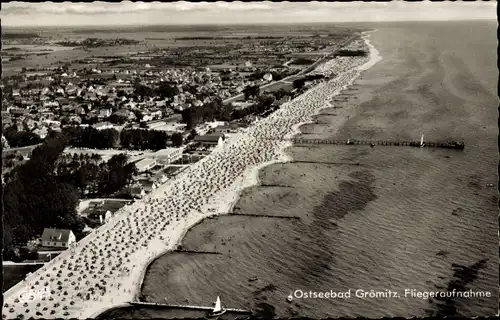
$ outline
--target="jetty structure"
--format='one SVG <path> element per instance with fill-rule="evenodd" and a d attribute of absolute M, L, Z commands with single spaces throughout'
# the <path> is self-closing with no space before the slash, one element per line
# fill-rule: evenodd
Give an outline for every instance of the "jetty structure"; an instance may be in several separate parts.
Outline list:
<path fill-rule="evenodd" d="M 129 305 L 141 307 L 147 307 L 163 309 L 184 309 L 189 310 L 208 311 L 208 317 L 214 317 L 219 316 L 227 312 L 236 313 L 247 314 L 251 314 L 251 311 L 235 308 L 222 308 L 219 296 L 214 307 L 203 306 L 191 305 L 176 305 L 164 303 L 144 302 L 135 301 L 129 302 Z"/>
<path fill-rule="evenodd" d="M 423 143 L 423 140 L 419 141 L 402 141 L 380 140 L 359 140 L 349 139 L 345 140 L 327 139 L 318 139 L 296 138 L 285 139 L 273 138 L 268 139 L 275 140 L 285 140 L 290 141 L 295 144 L 305 145 L 310 144 L 320 144 L 343 145 L 360 145 L 381 146 L 399 146 L 418 147 L 439 148 L 452 149 L 463 150 L 465 147 L 465 141 L 445 141 L 429 142 Z"/>

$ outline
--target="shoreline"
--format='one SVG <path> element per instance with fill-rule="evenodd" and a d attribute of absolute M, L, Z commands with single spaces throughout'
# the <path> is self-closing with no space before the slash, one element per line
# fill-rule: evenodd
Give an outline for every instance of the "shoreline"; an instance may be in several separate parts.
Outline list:
<path fill-rule="evenodd" d="M 226 207 L 230 210 L 223 210 L 218 213 L 208 215 L 202 218 L 190 226 L 186 226 L 182 233 L 178 238 L 173 248 L 177 248 L 181 244 L 184 239 L 186 234 L 194 227 L 202 223 L 208 218 L 215 216 L 220 216 L 227 215 L 239 200 L 242 193 L 248 188 L 260 185 L 261 182 L 259 177 L 261 169 L 274 164 L 293 161 L 293 158 L 285 151 L 294 144 L 292 142 L 286 141 L 275 147 L 276 150 L 279 155 L 278 159 L 269 161 L 246 168 L 244 174 L 235 181 L 236 189 L 228 192 L 230 193 L 225 195 L 232 199 Z M 347 84 L 336 89 L 333 94 L 329 97 L 330 99 L 339 94 L 353 84 L 362 72 L 370 68 L 382 59 L 377 49 L 369 42 L 370 33 L 377 31 L 377 30 L 362 32 L 362 38 L 370 50 L 370 57 L 366 63 L 351 68 L 345 71 L 345 73 L 355 70 L 360 72 L 354 77 Z M 172 252 L 175 249 L 168 249 L 156 256 L 146 264 L 146 266 L 141 273 L 140 279 L 134 295 L 136 301 L 140 301 L 140 297 L 145 276 L 151 265 L 153 263 L 164 255 Z M 284 136 L 284 140 L 292 138 L 301 133 L 300 127 L 306 124 L 313 123 L 312 117 L 321 115 L 321 111 L 331 106 L 326 106 L 315 111 L 309 115 L 307 120 L 299 122 L 293 125 L 290 132 Z M 97 317 L 113 309 L 119 308 L 116 306 L 112 306 L 103 311 L 98 314 L 94 314 L 93 318 Z M 224 207 L 224 203 L 219 206 Z"/>
<path fill-rule="evenodd" d="M 115 305 L 104 307 L 95 311 L 89 316 L 84 318 L 96 318 L 112 309 L 119 308 L 125 306 L 129 306 L 128 302 L 133 301 L 140 301 L 141 291 L 145 276 L 151 264 L 159 258 L 166 254 L 170 253 L 181 244 L 186 234 L 195 226 L 204 222 L 208 218 L 228 214 L 237 203 L 240 198 L 242 192 L 246 189 L 254 186 L 260 184 L 259 174 L 260 170 L 272 164 L 288 162 L 291 158 L 283 151 L 293 143 L 286 141 L 277 146 L 275 151 L 281 154 L 279 158 L 255 165 L 246 168 L 244 172 L 233 184 L 233 190 L 221 190 L 219 194 L 212 196 L 215 201 L 211 206 L 215 206 L 220 211 L 216 213 L 206 214 L 199 212 L 201 219 L 193 219 L 193 221 L 187 221 L 191 219 L 186 219 L 186 223 L 181 229 L 181 233 L 175 238 L 177 239 L 158 254 L 147 260 L 138 278 L 139 280 L 132 291 L 133 298 L 128 301 L 122 301 Z"/>
<path fill-rule="evenodd" d="M 73 249 L 63 253 L 47 265 L 32 275 L 28 281 L 20 283 L 4 293 L 5 300 L 19 312 L 23 307 L 14 303 L 16 290 L 25 289 L 36 280 L 35 286 L 42 286 L 42 275 L 48 277 L 57 270 L 73 270 L 65 265 L 67 261 L 79 257 L 76 263 L 78 268 L 82 268 L 85 261 L 89 262 L 88 250 L 99 249 L 105 250 L 110 241 L 115 243 L 114 250 L 127 239 L 127 246 L 124 246 L 124 258 L 129 257 L 126 264 L 120 255 L 114 257 L 119 259 L 107 259 L 110 268 L 116 275 L 110 277 L 111 271 L 100 273 L 99 278 L 94 273 L 91 280 L 90 273 L 85 285 L 92 287 L 92 283 L 107 278 L 109 291 L 98 296 L 94 294 L 88 299 L 74 297 L 77 293 L 81 293 L 85 286 L 80 290 L 66 287 L 69 292 L 69 299 L 78 300 L 77 304 L 65 311 L 65 317 L 94 318 L 107 311 L 125 303 L 132 301 L 141 294 L 141 289 L 145 274 L 150 264 L 159 257 L 171 251 L 181 242 L 188 231 L 208 217 L 228 213 L 237 202 L 245 189 L 260 183 L 259 175 L 260 169 L 275 163 L 289 162 L 292 158 L 285 151 L 292 143 L 281 139 L 300 133 L 299 127 L 324 108 L 324 96 L 333 97 L 355 81 L 363 70 L 367 69 L 378 61 L 378 51 L 371 46 L 367 37 L 363 35 L 364 44 L 370 48 L 370 57 L 342 59 L 337 60 L 326 67 L 322 66 L 320 72 L 329 72 L 336 67 L 340 69 L 338 76 L 331 80 L 314 87 L 295 99 L 285 104 L 271 116 L 251 126 L 249 130 L 231 136 L 220 149 L 215 150 L 208 156 L 193 165 L 140 201 L 124 208 L 122 213 L 114 216 L 111 221 L 88 236 Z M 76 284 L 77 275 L 66 275 L 68 283 Z M 67 300 L 58 291 L 55 295 L 55 302 Z M 210 184 L 197 183 L 201 179 L 211 179 L 216 181 Z M 63 314 L 62 307 L 50 317 L 59 317 Z M 36 309 L 33 302 L 31 306 L 33 314 Z M 41 307 L 50 305 L 46 301 Z M 77 263 L 83 256 L 84 262 Z M 221 170 L 226 170 L 221 172 L 222 176 L 216 174 Z M 126 231 L 130 232 L 129 236 L 124 235 Z M 19 313 L 11 312 L 12 317 Z M 107 240 L 114 235 L 114 240 Z M 102 268 L 106 268 L 102 260 Z M 237 176 L 232 181 L 231 176 Z M 113 262 L 119 262 L 112 267 Z"/>
<path fill-rule="evenodd" d="M 217 216 L 223 216 L 229 214 L 240 199 L 241 195 L 246 189 L 259 185 L 261 182 L 259 178 L 259 174 L 260 170 L 270 165 L 278 163 L 284 163 L 289 161 L 290 157 L 283 152 L 282 158 L 280 159 L 270 161 L 254 166 L 247 168 L 243 176 L 239 180 L 243 181 L 236 181 L 237 189 L 230 191 L 229 197 L 232 199 L 226 204 L 227 210 L 223 210 L 219 213 L 204 216 L 203 218 L 191 225 L 185 227 L 185 228 L 173 246 L 173 249 L 169 249 L 159 255 L 155 256 L 152 260 L 149 261 L 141 274 L 140 281 L 137 286 L 134 301 L 140 301 L 141 292 L 146 273 L 149 269 L 152 263 L 153 263 L 164 255 L 171 253 L 182 244 L 186 234 L 196 226 L 202 223 L 207 219 Z M 281 150 L 285 150 L 291 142 L 286 145 L 281 147 Z M 225 205 L 222 204 L 221 207 Z"/>

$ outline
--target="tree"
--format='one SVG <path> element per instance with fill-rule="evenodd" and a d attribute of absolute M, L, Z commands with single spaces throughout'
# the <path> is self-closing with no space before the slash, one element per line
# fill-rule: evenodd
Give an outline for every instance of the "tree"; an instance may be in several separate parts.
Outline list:
<path fill-rule="evenodd" d="M 256 70 L 256 71 L 252 73 L 249 77 L 249 80 L 253 81 L 258 80 L 260 80 L 265 74 L 266 73 L 262 70 Z"/>
<path fill-rule="evenodd" d="M 107 148 L 111 148 L 117 145 L 119 136 L 119 132 L 114 129 L 110 129 L 98 130 L 94 128 L 90 127 L 83 128 L 79 127 L 67 127 L 63 129 L 63 133 L 69 138 L 69 145 L 76 147 L 83 147 L 101 149 Z"/>
<path fill-rule="evenodd" d="M 147 86 L 143 85 L 139 83 L 135 83 L 137 84 L 134 84 L 134 91 L 135 95 L 143 97 L 149 97 L 154 95 L 154 93 L 153 89 Z"/>
<path fill-rule="evenodd" d="M 102 174 L 102 179 L 99 185 L 99 189 L 105 194 L 111 195 L 118 191 L 131 182 L 133 175 L 137 173 L 137 169 L 134 163 L 128 163 L 128 157 L 124 154 L 119 154 L 114 156 L 107 162 L 106 166 L 108 170 Z"/>
<path fill-rule="evenodd" d="M 32 132 L 22 131 L 17 131 L 17 128 L 13 126 L 5 129 L 3 133 L 8 142 L 10 147 L 21 147 L 33 145 L 40 143 L 43 140 L 39 136 Z"/>
<path fill-rule="evenodd" d="M 134 110 L 131 112 L 133 112 L 136 117 L 136 118 L 138 121 L 142 121 L 142 120 L 144 117 L 144 115 L 142 111 L 138 110 Z"/>
<path fill-rule="evenodd" d="M 183 142 L 183 137 L 181 133 L 175 132 L 172 136 L 171 138 L 172 144 L 174 147 L 178 147 L 182 146 Z"/>
<path fill-rule="evenodd" d="M 121 125 L 125 124 L 128 120 L 128 118 L 124 116 L 120 115 L 118 115 L 114 113 L 110 116 L 109 121 L 114 124 Z"/>
<path fill-rule="evenodd" d="M 223 108 L 218 117 L 219 120 L 224 121 L 231 121 L 231 116 L 233 112 L 234 108 L 232 103 L 229 103 L 225 105 L 224 104 Z"/>
<path fill-rule="evenodd" d="M 162 82 L 163 83 L 160 83 L 156 91 L 156 94 L 161 97 L 161 99 L 169 98 L 173 98 L 175 96 L 179 94 L 179 89 L 175 86 L 170 85 L 166 83 Z"/>
<path fill-rule="evenodd" d="M 264 105 L 265 107 L 269 107 L 275 100 L 275 97 L 272 95 L 261 95 L 260 97 L 259 95 L 258 101 Z"/>
<path fill-rule="evenodd" d="M 273 92 L 274 95 L 276 100 L 279 100 L 288 95 L 288 92 L 282 88 L 281 88 L 278 90 Z"/>
<path fill-rule="evenodd" d="M 305 84 L 305 80 L 303 79 L 297 79 L 293 81 L 293 87 L 297 89 L 301 89 Z"/>
<path fill-rule="evenodd" d="M 188 135 L 188 140 L 191 140 L 195 138 L 198 134 L 196 130 L 196 129 L 193 128 L 190 132 L 189 137 Z"/>
<path fill-rule="evenodd" d="M 195 123 L 195 114 L 193 108 L 189 108 L 181 111 L 182 119 L 183 122 L 187 124 L 186 125 L 187 129 L 190 129 L 194 127 Z"/>
<path fill-rule="evenodd" d="M 70 118 L 67 116 L 63 116 L 65 117 L 62 117 L 60 121 L 61 121 L 61 125 L 64 126 L 69 125 L 70 123 Z"/>
<path fill-rule="evenodd" d="M 271 71 L 272 77 L 272 79 L 275 81 L 279 81 L 283 79 L 283 75 L 282 74 L 275 71 L 273 71 L 272 73 Z"/>
<path fill-rule="evenodd" d="M 256 86 L 253 86 L 252 90 L 252 94 L 254 97 L 258 97 L 260 94 L 260 87 L 258 85 L 254 85 Z"/>
<path fill-rule="evenodd" d="M 260 93 L 260 87 L 257 85 L 253 86 L 247 86 L 243 91 L 245 98 L 245 100 L 247 100 L 251 97 L 258 97 Z"/>
<path fill-rule="evenodd" d="M 55 173 L 56 161 L 61 155 L 68 142 L 67 136 L 59 133 L 53 133 L 43 144 L 33 150 L 30 160 L 12 170 L 5 178 L 6 184 L 4 190 L 4 232 L 6 240 L 3 248 L 8 248 L 17 245 L 24 245 L 26 241 L 41 233 L 45 227 L 54 227 L 65 228 L 72 227 L 66 221 L 74 220 L 76 216 L 76 206 L 78 202 L 78 195 L 75 188 L 65 182 L 61 182 Z"/>

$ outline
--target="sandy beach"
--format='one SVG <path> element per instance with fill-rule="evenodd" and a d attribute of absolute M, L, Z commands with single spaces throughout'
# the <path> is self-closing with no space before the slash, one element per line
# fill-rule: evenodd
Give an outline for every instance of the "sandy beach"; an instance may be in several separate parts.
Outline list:
<path fill-rule="evenodd" d="M 73 248 L 62 254 L 29 277 L 25 283 L 18 284 L 5 293 L 4 314 L 11 318 L 21 314 L 26 318 L 85 318 L 94 317 L 108 309 L 137 299 L 146 267 L 156 257 L 176 248 L 188 230 L 207 217 L 229 213 L 244 189 L 258 184 L 258 173 L 260 169 L 273 163 L 286 162 L 292 159 L 283 151 L 292 144 L 287 139 L 298 133 L 298 127 L 310 121 L 312 116 L 324 108 L 324 103 L 351 84 L 361 72 L 372 66 L 381 59 L 376 50 L 368 40 L 369 36 L 365 35 L 365 41 L 357 40 L 349 45 L 349 49 L 370 48 L 370 59 L 363 57 L 339 57 L 320 66 L 312 72 L 336 77 L 313 88 L 283 106 L 269 117 L 256 123 L 247 130 L 232 136 L 220 147 L 211 154 L 185 170 L 141 201 L 127 206 L 108 223 L 81 241 Z M 19 301 L 18 296 L 24 291 L 50 288 L 50 297 L 37 298 L 28 302 Z"/>

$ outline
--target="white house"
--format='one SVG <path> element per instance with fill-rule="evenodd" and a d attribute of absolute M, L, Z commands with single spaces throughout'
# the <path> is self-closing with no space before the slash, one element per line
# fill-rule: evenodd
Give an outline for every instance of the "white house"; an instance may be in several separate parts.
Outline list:
<path fill-rule="evenodd" d="M 34 130 L 33 129 L 33 133 L 37 135 L 42 139 L 43 139 L 47 136 L 48 132 L 48 131 L 47 127 L 40 127 L 42 128 L 38 128 Z"/>
<path fill-rule="evenodd" d="M 114 125 L 112 123 L 108 122 L 100 122 L 93 125 L 93 127 L 94 129 L 101 130 L 114 128 Z"/>
<path fill-rule="evenodd" d="M 157 110 L 157 111 L 152 112 L 151 111 L 150 116 L 154 118 L 161 119 L 162 115 L 162 111 L 161 110 Z"/>
<path fill-rule="evenodd" d="M 71 230 L 63 229 L 59 229 L 45 228 L 42 235 L 42 246 L 46 247 L 59 248 L 68 248 L 71 244 L 76 242 L 76 238 Z"/>
<path fill-rule="evenodd" d="M 169 164 L 178 160 L 182 158 L 183 153 L 184 149 L 182 148 L 165 148 L 167 149 L 162 149 L 154 153 L 154 158 L 158 161 L 164 164 Z"/>
<path fill-rule="evenodd" d="M 108 109 L 104 108 L 105 109 L 100 109 L 99 112 L 99 116 L 97 117 L 102 118 L 106 118 L 110 117 L 112 113 L 112 109 Z"/>
<path fill-rule="evenodd" d="M 47 101 L 43 103 L 43 106 L 44 108 L 59 107 L 59 102 L 57 101 Z"/>

